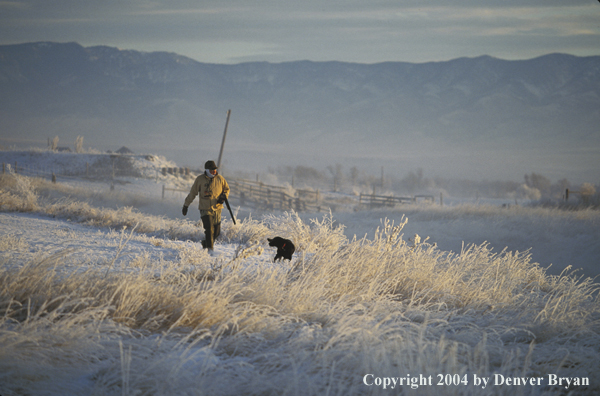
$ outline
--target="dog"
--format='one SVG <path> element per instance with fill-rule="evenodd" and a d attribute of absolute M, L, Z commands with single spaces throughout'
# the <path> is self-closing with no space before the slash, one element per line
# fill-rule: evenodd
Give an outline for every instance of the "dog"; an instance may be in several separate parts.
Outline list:
<path fill-rule="evenodd" d="M 267 238 L 268 242 L 269 242 L 269 246 L 277 247 L 277 252 L 273 261 L 281 260 L 286 259 L 292 261 L 292 256 L 295 251 L 295 247 L 291 240 L 282 238 L 277 236 L 273 238 Z"/>

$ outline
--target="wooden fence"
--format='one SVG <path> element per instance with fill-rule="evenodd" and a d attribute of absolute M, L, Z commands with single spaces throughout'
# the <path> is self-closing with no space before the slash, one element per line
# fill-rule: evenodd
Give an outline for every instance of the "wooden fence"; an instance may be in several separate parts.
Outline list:
<path fill-rule="evenodd" d="M 420 200 L 425 200 L 434 203 L 434 195 L 416 195 L 412 197 L 404 197 L 384 196 L 380 196 L 372 194 L 363 194 L 361 193 L 359 197 L 359 204 L 365 204 L 372 208 L 379 207 L 393 207 L 397 204 L 414 203 L 418 202 Z"/>
<path fill-rule="evenodd" d="M 231 198 L 238 201 L 241 206 L 247 206 L 255 208 L 264 209 L 294 210 L 298 212 L 309 211 L 321 211 L 320 196 L 318 191 L 302 190 L 295 190 L 280 186 L 275 186 L 253 181 L 232 178 L 228 180 L 231 190 Z"/>

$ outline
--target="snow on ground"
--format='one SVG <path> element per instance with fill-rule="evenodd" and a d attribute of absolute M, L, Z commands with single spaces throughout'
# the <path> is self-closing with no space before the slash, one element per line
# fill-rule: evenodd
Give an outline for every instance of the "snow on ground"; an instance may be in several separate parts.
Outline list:
<path fill-rule="evenodd" d="M 0 229 L 2 233 L 0 244 L 8 244 L 19 247 L 13 251 L 0 248 L 0 260 L 7 265 L 20 266 L 37 259 L 47 259 L 60 256 L 61 262 L 61 271 L 68 273 L 73 270 L 84 271 L 91 267 L 117 273 L 143 270 L 146 262 L 160 263 L 166 268 L 172 265 L 186 264 L 187 268 L 179 268 L 183 271 L 192 271 L 196 262 L 208 259 L 217 264 L 232 261 L 236 254 L 236 244 L 218 243 L 210 254 L 196 241 L 158 238 L 137 233 L 130 229 L 97 228 L 62 219 L 57 219 L 37 214 L 0 212 Z M 256 265 L 256 260 L 260 260 L 262 268 L 280 265 L 269 262 L 275 254 L 275 248 L 264 246 L 265 254 L 261 257 L 251 257 L 244 260 L 244 264 L 250 267 Z"/>
<path fill-rule="evenodd" d="M 92 265 L 110 267 L 117 270 L 124 270 L 119 266 L 124 260 L 129 261 L 131 257 L 142 254 L 155 260 L 176 260 L 177 250 L 170 248 L 153 244 L 151 240 L 144 241 L 137 238 L 127 241 L 130 233 L 125 230 L 102 229 L 87 226 L 65 220 L 24 213 L 0 213 L 0 226 L 4 232 L 4 238 L 9 236 L 16 241 L 23 241 L 24 246 L 19 250 L 17 259 L 19 263 L 27 262 L 37 257 L 56 255 L 65 255 L 65 267 L 69 269 L 69 257 L 77 255 L 76 264 L 84 262 Z M 123 248 L 117 255 L 121 243 Z M 15 263 L 14 259 L 6 262 Z"/>
<path fill-rule="evenodd" d="M 117 155 L 110 153 L 87 153 L 55 152 L 44 150 L 14 151 L 0 151 L 0 159 L 2 163 L 13 168 L 21 168 L 31 173 L 48 175 L 52 174 L 70 176 L 77 175 L 82 176 L 93 173 L 94 168 L 107 166 L 108 176 L 114 169 L 117 174 L 126 171 L 125 166 L 136 169 L 142 177 L 149 178 L 156 177 L 158 172 L 163 168 L 177 167 L 175 163 L 161 156 L 149 154 L 135 155 Z"/>

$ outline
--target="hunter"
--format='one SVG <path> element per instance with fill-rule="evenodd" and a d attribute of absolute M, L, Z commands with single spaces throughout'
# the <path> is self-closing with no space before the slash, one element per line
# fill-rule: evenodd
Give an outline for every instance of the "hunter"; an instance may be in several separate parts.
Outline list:
<path fill-rule="evenodd" d="M 185 199 L 182 210 L 182 214 L 186 217 L 188 208 L 197 195 L 199 198 L 199 204 L 198 206 L 205 234 L 205 239 L 202 243 L 203 248 L 213 251 L 214 247 L 214 242 L 220 234 L 222 204 L 228 198 L 230 189 L 228 184 L 224 177 L 219 174 L 216 163 L 212 160 L 205 163 L 205 172 L 198 176 L 191 188 L 190 192 Z"/>

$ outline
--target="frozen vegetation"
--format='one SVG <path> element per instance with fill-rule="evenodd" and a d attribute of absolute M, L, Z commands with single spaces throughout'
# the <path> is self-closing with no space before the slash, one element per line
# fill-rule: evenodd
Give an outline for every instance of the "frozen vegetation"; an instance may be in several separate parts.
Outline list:
<path fill-rule="evenodd" d="M 564 211 L 554 208 L 501 207 L 467 204 L 450 207 L 410 205 L 402 209 L 305 215 L 287 211 L 252 216 L 239 209 L 236 226 L 226 216 L 216 255 L 208 255 L 197 242 L 203 235 L 196 218 L 168 214 L 181 208 L 181 197 L 168 195 L 162 204 L 157 182 L 152 183 L 156 196 L 140 195 L 148 181 L 128 179 L 127 188 L 95 190 L 83 179 L 64 184 L 7 172 L 0 180 L 0 394 L 4 395 L 142 395 L 175 394 L 202 395 L 361 395 L 365 394 L 468 395 L 588 395 L 600 393 L 600 309 L 597 282 L 563 265 L 562 275 L 553 275 L 533 260 L 529 250 L 539 243 L 557 244 L 568 232 L 594 246 L 584 255 L 596 263 L 600 214 L 597 210 Z M 523 251 L 493 247 L 494 241 L 472 243 L 491 223 L 529 245 Z M 276 234 L 291 238 L 298 248 L 292 262 L 272 263 L 275 251 L 265 241 Z M 460 241 L 458 249 L 439 246 Z M 574 249 L 566 242 L 562 250 Z M 491 235 L 506 235 L 494 229 Z"/>

